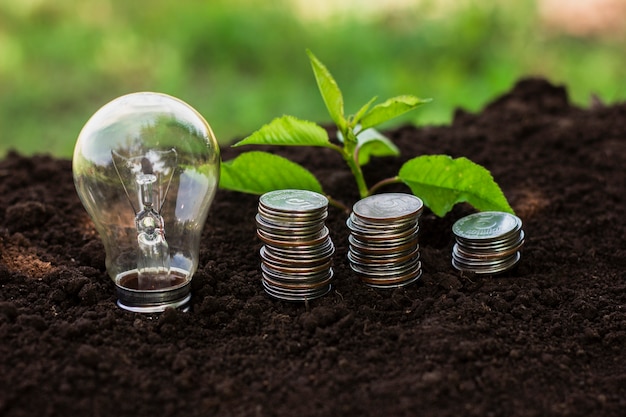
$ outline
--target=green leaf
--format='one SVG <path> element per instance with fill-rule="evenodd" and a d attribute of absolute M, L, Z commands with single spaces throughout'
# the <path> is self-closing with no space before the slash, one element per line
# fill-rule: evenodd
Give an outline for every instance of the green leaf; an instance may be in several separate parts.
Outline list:
<path fill-rule="evenodd" d="M 351 121 L 351 125 L 355 126 L 359 123 L 364 114 L 368 111 L 370 107 L 377 98 L 378 97 L 374 97 L 364 105 L 359 110 L 353 117 Z"/>
<path fill-rule="evenodd" d="M 370 128 L 365 130 L 361 130 L 356 137 L 357 141 L 358 162 L 360 166 L 367 164 L 372 156 L 384 157 L 385 156 L 400 156 L 400 151 L 392 141 L 373 128 Z M 339 140 L 343 143 L 343 136 L 340 131 L 337 134 Z M 360 129 L 360 125 L 356 125 L 355 131 Z"/>
<path fill-rule="evenodd" d="M 431 155 L 417 157 L 406 162 L 399 171 L 398 178 L 410 187 L 413 193 L 424 201 L 425 205 L 429 207 L 436 215 L 443 217 L 456 203 L 467 202 L 480 211 L 496 211 L 513 212 L 503 193 L 487 169 L 463 157 L 454 159 L 446 155 Z"/>
<path fill-rule="evenodd" d="M 318 146 L 327 147 L 331 144 L 326 130 L 320 126 L 312 122 L 298 119 L 292 116 L 284 116 L 275 119 L 247 137 L 233 145 L 234 147 L 245 145 L 271 145 L 294 146 Z"/>
<path fill-rule="evenodd" d="M 376 156 L 380 157 L 389 156 L 400 156 L 400 151 L 392 141 L 378 132 L 376 129 L 371 128 L 362 131 L 357 135 L 358 147 L 358 159 L 359 165 L 363 166 L 369 162 L 371 156 Z"/>
<path fill-rule="evenodd" d="M 409 95 L 404 95 L 388 99 L 384 102 L 373 107 L 360 121 L 363 130 L 372 127 L 373 127 L 392 119 L 421 105 L 432 101 L 429 99 L 421 99 L 417 97 Z"/>
<path fill-rule="evenodd" d="M 319 89 L 330 116 L 340 130 L 344 130 L 347 126 L 347 122 L 344 115 L 344 103 L 342 94 L 335 80 L 324 64 L 321 63 L 311 51 L 307 49 L 307 53 L 309 57 L 316 80 Z"/>
<path fill-rule="evenodd" d="M 300 165 L 280 156 L 260 151 L 244 152 L 232 160 L 226 161 L 221 164 L 220 183 L 220 188 L 235 191 L 260 195 L 266 192 L 281 189 L 303 189 L 323 193 L 321 185 L 311 172 Z"/>

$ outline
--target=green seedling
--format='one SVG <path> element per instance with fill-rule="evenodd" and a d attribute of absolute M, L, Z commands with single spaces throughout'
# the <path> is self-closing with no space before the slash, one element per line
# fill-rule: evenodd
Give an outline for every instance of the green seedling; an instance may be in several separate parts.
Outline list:
<path fill-rule="evenodd" d="M 488 210 L 514 212 L 488 170 L 464 157 L 454 159 L 446 155 L 427 155 L 415 157 L 403 164 L 396 176 L 382 180 L 370 187 L 365 183 L 362 168 L 372 157 L 399 156 L 399 150 L 391 141 L 373 128 L 431 100 L 408 95 L 397 96 L 375 105 L 376 96 L 365 104 L 353 115 L 345 116 L 343 96 L 335 80 L 329 71 L 311 52 L 307 51 L 319 89 L 327 109 L 338 130 L 337 141 L 331 141 L 326 129 L 312 122 L 289 116 L 279 117 L 232 146 L 255 145 L 307 146 L 330 148 L 339 153 L 353 174 L 361 199 L 376 192 L 383 186 L 395 183 L 405 183 L 437 216 L 444 216 L 456 203 L 467 202 L 482 212 Z M 348 210 L 345 204 L 326 194 L 317 178 L 304 167 L 278 155 L 259 151 L 249 151 L 222 163 L 220 188 L 259 195 L 277 189 L 305 189 L 325 194 L 333 205 Z"/>

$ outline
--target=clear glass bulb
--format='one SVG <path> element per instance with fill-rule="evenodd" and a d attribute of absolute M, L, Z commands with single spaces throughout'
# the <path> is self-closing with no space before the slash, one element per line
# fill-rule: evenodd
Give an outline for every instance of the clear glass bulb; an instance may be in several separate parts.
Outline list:
<path fill-rule="evenodd" d="M 106 269 L 116 286 L 119 306 L 125 309 L 138 312 L 159 312 L 168 307 L 185 308 L 191 298 L 190 287 L 192 276 L 197 268 L 200 238 L 208 212 L 218 186 L 220 157 L 219 146 L 210 127 L 203 117 L 186 103 L 165 94 L 143 92 L 122 96 L 106 104 L 91 117 L 80 132 L 73 155 L 73 172 L 76 189 L 102 240 L 106 251 Z"/>

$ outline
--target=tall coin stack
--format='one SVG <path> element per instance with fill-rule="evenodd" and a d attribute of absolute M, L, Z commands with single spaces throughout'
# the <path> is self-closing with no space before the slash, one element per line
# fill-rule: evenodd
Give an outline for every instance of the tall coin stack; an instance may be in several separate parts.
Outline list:
<path fill-rule="evenodd" d="M 350 230 L 348 258 L 351 268 L 364 283 L 370 286 L 380 288 L 393 288 L 407 285 L 419 279 L 422 273 L 418 240 L 419 221 L 423 208 L 422 200 L 410 194 L 398 193 L 387 193 L 367 197 L 354 204 L 353 210 L 346 223 Z"/>
<path fill-rule="evenodd" d="M 497 274 L 508 270 L 518 263 L 521 257 L 519 250 L 523 246 L 525 237 L 522 228 L 522 221 L 517 216 L 502 212 L 481 212 L 466 216 L 455 222 L 452 228 L 456 241 L 452 251 L 452 266 L 458 270 L 472 272 L 478 274 Z"/>
<path fill-rule="evenodd" d="M 322 195 L 314 192 L 302 190 L 278 190 L 263 194 L 260 198 L 256 218 L 258 236 L 264 243 L 260 250 L 262 277 L 262 283 L 266 292 L 276 298 L 289 301 L 305 301 L 322 296 L 330 290 L 333 274 L 331 258 L 335 250 L 326 225 L 328 199 Z"/>

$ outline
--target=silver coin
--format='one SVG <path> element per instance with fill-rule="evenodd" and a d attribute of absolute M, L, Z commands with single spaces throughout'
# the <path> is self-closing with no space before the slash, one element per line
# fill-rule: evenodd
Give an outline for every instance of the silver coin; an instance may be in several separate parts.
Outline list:
<path fill-rule="evenodd" d="M 279 225 L 304 225 L 312 223 L 316 223 L 324 221 L 328 215 L 327 209 L 325 208 L 311 212 L 299 213 L 301 212 L 281 212 L 268 210 L 261 205 L 258 208 L 258 213 L 266 222 Z"/>
<path fill-rule="evenodd" d="M 353 211 L 346 222 L 346 224 L 351 231 L 361 233 L 372 235 L 392 233 L 400 233 L 403 231 L 416 227 L 418 223 L 418 219 L 413 217 L 396 221 L 392 220 L 388 220 L 383 222 L 369 222 L 358 218 Z"/>
<path fill-rule="evenodd" d="M 329 237 L 329 230 L 325 225 L 321 231 L 312 236 L 292 236 L 276 235 L 268 233 L 260 229 L 257 229 L 257 234 L 263 242 L 269 245 L 277 247 L 302 247 L 313 246 L 321 243 Z"/>
<path fill-rule="evenodd" d="M 412 250 L 418 246 L 417 240 L 415 239 L 406 240 L 384 246 L 379 246 L 364 244 L 358 241 L 351 235 L 350 235 L 348 239 L 351 248 L 362 254 L 389 254 L 400 253 Z"/>
<path fill-rule="evenodd" d="M 275 250 L 278 248 L 265 245 L 265 251 L 274 257 L 281 257 L 290 260 L 304 260 L 302 261 L 317 259 L 325 257 L 331 257 L 335 250 L 333 246 L 329 247 L 325 245 L 319 245 L 319 248 L 315 247 L 313 250 L 309 251 L 302 250 L 302 248 L 280 248 L 280 250 Z"/>
<path fill-rule="evenodd" d="M 403 263 L 388 265 L 363 265 L 351 263 L 351 268 L 359 274 L 371 277 L 388 278 L 396 276 L 402 276 L 421 267 L 421 262 L 417 259 L 416 259 Z"/>
<path fill-rule="evenodd" d="M 319 279 L 313 280 L 292 280 L 266 272 L 262 272 L 261 276 L 261 280 L 269 283 L 276 288 L 280 288 L 284 291 L 299 292 L 318 288 L 332 284 L 333 276 L 332 271 L 331 271 L 323 276 L 320 275 Z"/>
<path fill-rule="evenodd" d="M 379 288 L 390 288 L 406 285 L 418 279 L 421 274 L 421 263 L 419 259 L 419 246 L 418 241 L 419 221 L 423 208 L 422 200 L 410 194 L 389 193 L 366 197 L 355 204 L 346 224 L 350 231 L 348 239 L 348 260 L 351 268 L 362 281 L 368 285 Z"/>
<path fill-rule="evenodd" d="M 330 290 L 333 276 L 332 263 L 332 255 L 335 250 L 328 229 L 324 223 L 328 215 L 327 209 L 328 201 L 322 194 L 301 190 L 279 190 L 264 194 L 259 198 L 258 212 L 255 218 L 258 238 L 264 243 L 259 252 L 261 259 L 261 280 L 266 293 L 275 298 L 290 301 L 304 301 L 322 296 Z"/>
<path fill-rule="evenodd" d="M 391 231 L 388 233 L 383 234 L 383 233 L 372 234 L 356 232 L 352 231 L 351 234 L 356 238 L 361 241 L 370 243 L 375 244 L 379 244 L 386 241 L 391 240 L 402 239 L 417 238 L 418 231 L 420 229 L 418 225 L 408 229 L 396 232 L 395 231 Z"/>
<path fill-rule="evenodd" d="M 307 279 L 286 277 L 281 275 L 272 273 L 270 272 L 262 271 L 262 278 L 266 278 L 284 288 L 316 288 L 332 280 L 334 274 L 331 268 L 323 274 L 319 274 L 315 279 Z"/>
<path fill-rule="evenodd" d="M 328 216 L 328 211 L 324 210 L 318 213 L 314 216 L 308 215 L 291 215 L 288 213 L 284 213 L 280 215 L 271 214 L 259 208 L 258 212 L 258 216 L 266 223 L 278 226 L 293 226 L 304 227 L 324 222 Z"/>
<path fill-rule="evenodd" d="M 331 282 L 333 278 L 333 272 L 330 268 L 325 274 L 321 274 L 315 279 L 308 280 L 302 279 L 292 279 L 279 275 L 270 272 L 262 271 L 262 279 L 271 282 L 276 287 L 280 287 L 284 289 L 302 290 L 309 289 L 318 288 Z"/>
<path fill-rule="evenodd" d="M 334 253 L 335 249 L 331 239 L 328 238 L 319 244 L 302 246 L 304 245 L 289 247 L 281 247 L 268 245 L 264 245 L 265 251 L 275 257 L 280 257 L 288 259 L 313 259 L 332 255 Z"/>
<path fill-rule="evenodd" d="M 403 269 L 399 269 L 385 272 L 381 274 L 376 274 L 369 271 L 362 272 L 360 271 L 355 271 L 360 278 L 364 278 L 377 281 L 382 281 L 391 282 L 393 281 L 410 279 L 409 277 L 421 270 L 421 261 L 417 261 L 409 267 Z"/>
<path fill-rule="evenodd" d="M 523 239 L 524 233 L 521 229 L 499 239 L 487 240 L 484 241 L 459 238 L 460 237 L 455 237 L 456 241 L 465 246 L 469 247 L 473 247 L 478 250 L 483 249 L 488 249 L 514 245 Z"/>
<path fill-rule="evenodd" d="M 408 274 L 404 277 L 391 280 L 392 279 L 380 279 L 366 278 L 360 277 L 361 281 L 367 285 L 374 288 L 382 288 L 382 289 L 403 287 L 411 284 L 417 281 L 421 278 L 422 274 L 422 270 L 420 269 L 412 273 Z"/>
<path fill-rule="evenodd" d="M 288 290 L 301 291 L 312 290 L 327 286 L 327 285 L 331 284 L 333 277 L 332 271 L 329 271 L 325 279 L 319 281 L 314 283 L 304 282 L 288 282 L 277 280 L 265 273 L 262 274 L 262 279 L 276 288 L 280 288 L 286 291 Z"/>
<path fill-rule="evenodd" d="M 521 229 L 522 224 L 521 220 L 516 216 L 508 213 L 490 211 L 492 212 L 482 212 L 469 215 L 460 219 L 455 222 L 452 228 L 454 234 L 459 238 L 470 241 L 481 242 L 497 240 L 502 240 Z"/>
<path fill-rule="evenodd" d="M 301 230 L 295 229 L 290 232 L 286 230 L 267 229 L 262 227 L 258 227 L 256 231 L 260 231 L 263 236 L 269 239 L 273 239 L 279 241 L 289 242 L 296 241 L 308 241 L 317 239 L 317 237 L 324 234 L 324 227 L 323 223 L 320 228 L 318 228 L 307 230 Z"/>
<path fill-rule="evenodd" d="M 404 244 L 410 242 L 417 242 L 418 231 L 417 229 L 410 234 L 391 235 L 386 239 L 369 239 L 369 237 L 365 237 L 354 233 L 349 235 L 349 242 L 353 242 L 357 245 L 370 247 L 375 248 L 396 247 Z"/>
<path fill-rule="evenodd" d="M 310 212 L 325 209 L 328 205 L 328 199 L 321 194 L 315 192 L 304 190 L 296 190 L 289 189 L 285 190 L 278 190 L 265 193 L 261 196 L 259 201 L 262 206 L 272 211 L 293 213 Z"/>
<path fill-rule="evenodd" d="M 395 263 L 402 263 L 412 259 L 420 257 L 419 248 L 419 244 L 415 249 L 405 252 L 386 254 L 380 255 L 362 254 L 353 250 L 355 249 L 350 247 L 347 255 L 348 259 L 352 264 L 363 265 L 374 265 L 378 264 L 383 265 L 391 265 Z"/>
<path fill-rule="evenodd" d="M 277 235 L 312 235 L 319 232 L 324 226 L 324 222 L 319 222 L 303 225 L 279 225 L 267 222 L 264 218 L 257 214 L 255 218 L 255 221 L 258 228 L 269 233 Z"/>
<path fill-rule="evenodd" d="M 503 264 L 507 264 L 511 259 L 517 256 L 519 252 L 515 252 L 512 254 L 503 257 L 491 259 L 483 259 L 469 258 L 461 256 L 457 252 L 453 252 L 452 258 L 457 262 L 457 264 L 466 266 L 471 268 L 480 267 L 490 268 L 499 266 Z"/>
<path fill-rule="evenodd" d="M 309 256 L 281 256 L 274 253 L 270 248 L 265 245 L 263 245 L 260 250 L 260 254 L 261 258 L 269 263 L 281 266 L 296 266 L 300 267 L 321 265 L 325 263 L 331 259 L 334 252 L 334 247 L 332 247 L 324 253 L 320 254 L 312 254 Z"/>
<path fill-rule="evenodd" d="M 315 275 L 306 275 L 284 274 L 280 272 L 275 271 L 264 264 L 261 264 L 262 269 L 261 274 L 269 277 L 275 281 L 280 282 L 287 284 L 301 284 L 314 285 L 318 283 L 328 279 L 331 274 L 331 267 L 327 270 L 320 272 Z"/>
<path fill-rule="evenodd" d="M 333 285 L 329 284 L 319 288 L 301 290 L 295 290 L 291 289 L 287 290 L 272 285 L 266 280 L 262 278 L 262 284 L 266 293 L 274 298 L 285 301 L 301 302 L 315 299 L 326 295 L 331 289 Z"/>
<path fill-rule="evenodd" d="M 415 196 L 409 194 L 399 193 L 384 193 L 370 196 L 362 199 L 353 205 L 353 213 L 359 218 L 372 222 L 381 222 L 398 221 L 412 217 L 416 217 L 420 215 L 423 208 L 423 204 L 422 200 Z"/>
<path fill-rule="evenodd" d="M 286 277 L 283 275 L 277 274 L 270 270 L 262 270 L 262 278 L 267 279 L 275 283 L 275 285 L 285 288 L 315 288 L 329 282 L 334 277 L 334 273 L 331 267 L 329 269 L 320 274 L 313 279 L 309 279 Z"/>
<path fill-rule="evenodd" d="M 291 281 L 299 281 L 316 282 L 323 278 L 328 272 L 331 267 L 330 263 L 323 268 L 311 269 L 309 270 L 305 268 L 298 269 L 294 268 L 279 268 L 265 262 L 261 262 L 261 271 L 278 278 Z"/>
<path fill-rule="evenodd" d="M 524 242 L 522 239 L 519 243 L 511 247 L 506 247 L 501 249 L 495 250 L 475 250 L 464 246 L 457 243 L 453 246 L 453 253 L 455 253 L 460 257 L 474 259 L 489 259 L 500 258 L 508 256 L 516 252 L 522 248 Z"/>
<path fill-rule="evenodd" d="M 504 272 L 518 263 L 521 257 L 520 250 L 525 240 L 525 235 L 522 229 L 522 221 L 516 216 L 508 213 L 498 212 L 482 212 L 467 216 L 455 222 L 452 228 L 456 242 L 452 250 L 452 265 L 455 269 L 480 274 L 496 274 Z"/>
<path fill-rule="evenodd" d="M 262 261 L 268 268 L 278 272 L 287 273 L 294 273 L 310 271 L 312 273 L 316 271 L 320 272 L 326 270 L 332 266 L 332 260 L 331 258 L 311 260 L 312 261 L 286 261 L 273 259 L 267 256 L 267 253 L 260 252 Z"/>
<path fill-rule="evenodd" d="M 465 240 L 457 238 L 456 241 L 460 246 L 470 251 L 479 253 L 482 252 L 491 252 L 506 251 L 513 247 L 520 246 L 525 242 L 525 235 L 523 231 L 520 230 L 519 232 L 510 238 L 502 241 L 495 241 L 487 243 L 481 243 L 469 242 Z"/>
<path fill-rule="evenodd" d="M 331 260 L 326 260 L 322 263 L 317 265 L 302 265 L 293 263 L 286 265 L 274 262 L 269 259 L 265 258 L 263 264 L 274 272 L 283 274 L 303 276 L 316 275 L 323 272 L 328 270 L 332 264 Z"/>
<path fill-rule="evenodd" d="M 493 275 L 504 272 L 510 269 L 518 263 L 521 257 L 520 253 L 518 252 L 509 259 L 507 263 L 496 265 L 498 266 L 492 266 L 484 267 L 480 266 L 476 267 L 470 267 L 460 263 L 453 257 L 452 262 L 452 266 L 456 269 L 460 271 L 464 271 L 471 272 L 478 274 L 488 274 Z"/>

